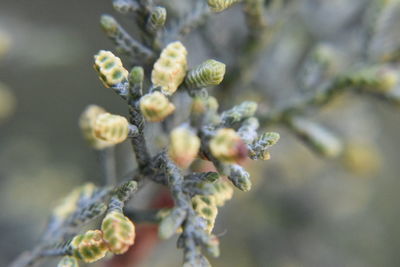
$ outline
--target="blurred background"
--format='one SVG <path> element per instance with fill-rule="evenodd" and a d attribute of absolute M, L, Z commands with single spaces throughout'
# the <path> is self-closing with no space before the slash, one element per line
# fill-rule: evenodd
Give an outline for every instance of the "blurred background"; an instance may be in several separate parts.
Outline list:
<path fill-rule="evenodd" d="M 248 168 L 253 178 L 253 189 L 248 194 L 236 190 L 234 198 L 221 209 L 214 232 L 221 235 L 221 258 L 211 261 L 216 266 L 269 266 L 286 267 L 309 266 L 400 266 L 400 215 L 398 210 L 400 181 L 398 177 L 400 170 L 399 160 L 400 109 L 357 95 L 346 95 L 316 114 L 310 114 L 313 120 L 322 122 L 340 136 L 347 145 L 345 155 L 337 159 L 325 159 L 317 155 L 291 134 L 277 126 L 269 129 L 281 133 L 281 140 L 271 151 L 272 157 L 270 161 L 249 163 Z M 59 199 L 64 196 L 73 188 L 88 180 L 98 184 L 100 173 L 94 152 L 90 150 L 82 138 L 78 125 L 79 115 L 88 104 L 97 104 L 114 113 L 126 115 L 125 104 L 109 90 L 104 89 L 92 67 L 94 54 L 101 49 L 113 50 L 113 46 L 100 29 L 98 21 L 102 13 L 114 13 L 109 0 L 86 1 L 36 0 L 0 0 L 0 211 L 0 266 L 5 266 L 21 252 L 34 246 L 45 226 L 48 215 Z M 286 1 L 287 9 L 278 34 L 264 53 L 252 87 L 262 93 L 265 107 L 269 107 L 302 94 L 297 83 L 308 54 L 319 44 L 329 44 L 343 55 L 337 66 L 344 69 L 358 57 L 363 48 L 362 30 L 369 0 L 298 0 Z M 222 49 L 218 56 L 228 67 L 236 52 L 235 45 L 245 33 L 244 19 L 238 7 L 212 17 L 206 24 L 212 28 L 208 33 Z M 182 252 L 175 249 L 175 240 L 161 242 L 141 266 L 179 266 Z M 372 54 L 376 56 L 398 39 L 400 20 L 398 9 L 393 11 L 376 42 L 372 42 Z M 189 65 L 194 65 L 213 55 L 207 49 L 207 41 L 202 40 L 193 32 L 184 41 L 189 53 Z M 118 163 L 120 176 L 133 169 L 133 158 L 121 157 Z M 120 156 L 130 149 L 129 144 L 121 144 L 116 150 Z M 116 16 L 129 29 L 129 18 Z M 160 1 L 171 6 L 181 1 Z M 243 91 L 251 99 L 259 96 Z M 184 11 L 190 1 L 178 7 Z M 53 262 L 42 266 L 56 266 Z"/>

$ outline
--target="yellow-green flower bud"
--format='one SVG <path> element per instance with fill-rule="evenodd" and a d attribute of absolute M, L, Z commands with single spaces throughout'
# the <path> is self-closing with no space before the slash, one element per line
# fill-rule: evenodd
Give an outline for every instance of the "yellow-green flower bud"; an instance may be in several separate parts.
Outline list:
<path fill-rule="evenodd" d="M 210 141 L 209 145 L 212 155 L 219 160 L 223 162 L 230 162 L 230 163 L 243 161 L 247 156 L 247 146 L 239 136 L 233 129 L 225 128 L 218 130 L 215 135 Z"/>
<path fill-rule="evenodd" d="M 281 136 L 277 133 L 273 132 L 266 132 L 256 139 L 250 146 L 249 157 L 252 159 L 270 160 L 270 155 L 267 149 L 271 146 L 277 143 L 280 137 Z"/>
<path fill-rule="evenodd" d="M 105 140 L 100 139 L 95 135 L 94 126 L 98 116 L 107 112 L 102 108 L 96 105 L 89 105 L 80 116 L 79 124 L 84 137 L 88 142 L 90 146 L 94 148 L 95 149 L 103 149 L 105 148 L 113 145 L 112 143 L 104 141 Z"/>
<path fill-rule="evenodd" d="M 114 35 L 117 33 L 118 29 L 118 24 L 117 22 L 112 16 L 108 15 L 102 15 L 100 19 L 100 24 L 102 28 L 107 34 L 108 35 Z"/>
<path fill-rule="evenodd" d="M 94 126 L 94 132 L 96 137 L 105 141 L 112 144 L 117 144 L 123 142 L 128 137 L 129 129 L 129 124 L 126 118 L 122 116 L 110 114 L 111 113 L 101 113 L 96 119 Z"/>
<path fill-rule="evenodd" d="M 148 27 L 152 30 L 155 31 L 162 28 L 164 25 L 166 21 L 167 15 L 166 9 L 163 7 L 156 6 L 152 11 L 149 17 L 148 23 Z"/>
<path fill-rule="evenodd" d="M 199 65 L 192 70 L 189 71 L 185 79 L 185 83 L 188 87 L 193 88 L 200 88 L 212 86 L 217 85 L 221 83 L 224 77 L 226 68 L 225 64 L 212 59 L 209 59 Z"/>
<path fill-rule="evenodd" d="M 179 167 L 183 168 L 187 168 L 193 161 L 196 158 L 200 148 L 200 141 L 199 137 L 190 130 L 184 127 L 180 127 L 174 129 L 171 133 L 170 137 L 169 156 Z"/>
<path fill-rule="evenodd" d="M 217 112 L 219 107 L 219 106 L 218 102 L 216 98 L 212 96 L 209 96 L 207 99 L 207 105 L 208 109 L 214 112 Z"/>
<path fill-rule="evenodd" d="M 159 58 L 154 65 L 152 72 L 151 80 L 154 85 L 160 87 L 164 93 L 168 95 L 172 95 L 176 91 L 178 87 L 183 81 L 186 74 L 187 66 L 187 51 L 180 41 L 175 41 L 177 42 L 170 43 L 161 53 Z"/>
<path fill-rule="evenodd" d="M 59 262 L 57 266 L 58 267 L 79 267 L 79 264 L 76 258 L 74 257 L 68 256 L 64 256 Z"/>
<path fill-rule="evenodd" d="M 233 164 L 229 166 L 229 174 L 228 179 L 239 189 L 245 192 L 250 191 L 252 186 L 249 173 L 244 170 L 244 168 L 239 165 Z"/>
<path fill-rule="evenodd" d="M 207 224 L 207 228 L 205 230 L 210 233 L 212 232 L 218 212 L 217 206 L 215 202 L 215 200 L 213 196 L 202 196 L 198 195 L 192 198 L 192 204 L 194 209 L 199 216 L 205 219 Z"/>
<path fill-rule="evenodd" d="M 153 122 L 157 122 L 161 121 L 174 112 L 175 106 L 170 102 L 166 96 L 159 92 L 153 92 L 142 97 L 140 101 L 140 109 L 144 117 L 149 121 Z"/>
<path fill-rule="evenodd" d="M 136 67 L 133 67 L 129 75 L 129 81 L 133 84 L 141 84 L 143 82 L 144 78 L 144 72 L 143 68 L 139 66 L 134 66 Z"/>
<path fill-rule="evenodd" d="M 125 216 L 120 212 L 115 210 L 108 213 L 103 220 L 101 227 L 103 234 L 103 238 L 108 247 L 110 251 L 116 254 L 122 254 L 126 252 L 130 246 L 134 244 L 135 236 L 135 227 L 131 220 Z"/>
<path fill-rule="evenodd" d="M 206 112 L 207 108 L 206 104 L 206 100 L 200 97 L 194 97 L 191 106 L 191 113 L 196 115 L 200 115 Z"/>
<path fill-rule="evenodd" d="M 123 66 L 121 60 L 109 51 L 102 50 L 94 56 L 95 62 L 94 67 L 99 74 L 100 79 L 106 87 L 111 87 L 123 82 L 127 81 L 128 72 Z"/>
<path fill-rule="evenodd" d="M 226 203 L 225 202 L 231 199 L 233 195 L 233 191 L 234 192 L 232 187 L 228 182 L 224 181 L 218 181 L 213 184 L 215 192 L 211 195 L 214 197 L 215 203 L 218 206 L 222 206 Z"/>
<path fill-rule="evenodd" d="M 205 99 L 201 97 L 197 96 L 193 98 L 193 99 L 191 107 L 191 113 L 195 116 L 199 116 L 203 115 L 208 114 L 211 116 L 216 115 L 218 108 L 218 103 L 215 97 L 210 96 L 206 99 Z"/>
<path fill-rule="evenodd" d="M 99 230 L 89 230 L 84 234 L 78 235 L 73 238 L 70 244 L 72 251 L 73 256 L 84 261 L 85 262 L 90 263 L 98 260 L 104 257 L 108 250 L 106 244 L 103 239 L 103 233 Z"/>
<path fill-rule="evenodd" d="M 208 0 L 208 4 L 212 11 L 216 12 L 220 12 L 228 8 L 234 4 L 240 1 L 241 0 Z"/>

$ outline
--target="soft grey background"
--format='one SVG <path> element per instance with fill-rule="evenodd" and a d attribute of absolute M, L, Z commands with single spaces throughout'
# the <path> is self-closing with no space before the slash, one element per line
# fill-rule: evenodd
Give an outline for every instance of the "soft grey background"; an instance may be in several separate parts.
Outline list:
<path fill-rule="evenodd" d="M 271 129 L 282 133 L 281 142 L 272 150 L 272 160 L 249 166 L 255 182 L 251 193 L 236 192 L 235 198 L 221 210 L 216 229 L 221 234 L 221 258 L 213 261 L 216 266 L 275 266 L 279 267 L 310 266 L 399 266 L 400 218 L 398 210 L 399 166 L 399 110 L 358 96 L 346 95 L 343 104 L 323 111 L 322 115 L 312 114 L 313 118 L 326 124 L 350 142 L 361 141 L 375 147 L 380 161 L 380 169 L 357 177 L 343 167 L 340 160 L 324 160 L 316 156 L 283 129 L 275 128 Z M 17 110 L 9 120 L 0 125 L 0 230 L 2 234 L 0 241 L 0 265 L 4 266 L 20 252 L 33 246 L 45 224 L 48 214 L 59 198 L 84 181 L 100 182 L 95 155 L 87 147 L 81 137 L 77 122 L 79 115 L 87 104 L 96 103 L 115 113 L 125 114 L 125 107 L 121 100 L 102 86 L 92 68 L 92 56 L 100 49 L 114 48 L 101 31 L 98 22 L 100 14 L 113 11 L 108 0 L 75 1 L 47 0 L 0 0 L 0 29 L 10 36 L 12 43 L 10 50 L 0 61 L 0 80 L 12 88 L 17 100 Z M 259 76 L 255 85 L 264 88 L 272 98 L 267 102 L 282 101 L 297 94 L 294 75 L 304 54 L 315 40 L 331 41 L 348 54 L 358 50 L 357 39 L 360 12 L 367 1 L 336 1 L 298 0 L 293 17 L 287 18 L 278 42 L 268 50 L 259 70 Z M 231 37 L 240 38 L 236 31 L 243 29 L 243 19 L 236 7 L 210 20 L 219 35 L 217 41 L 223 42 Z M 144 266 L 177 266 L 182 251 L 176 251 L 173 241 L 161 244 Z M 201 48 L 207 42 L 197 42 L 198 36 L 190 35 L 186 41 L 192 65 L 208 57 Z M 122 169 L 129 169 L 130 159 L 118 162 Z M 129 19 L 120 17 L 124 25 L 129 25 Z M 121 154 L 125 148 L 123 144 L 117 151 Z M 223 60 L 228 63 L 234 58 L 230 56 Z"/>

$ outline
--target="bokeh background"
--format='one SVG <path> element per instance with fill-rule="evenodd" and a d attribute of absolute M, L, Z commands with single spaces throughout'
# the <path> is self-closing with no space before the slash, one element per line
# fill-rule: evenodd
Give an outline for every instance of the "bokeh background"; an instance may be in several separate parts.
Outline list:
<path fill-rule="evenodd" d="M 400 217 L 398 205 L 400 200 L 399 159 L 400 110 L 377 101 L 355 95 L 346 95 L 331 105 L 312 115 L 313 120 L 322 122 L 338 134 L 357 156 L 349 165 L 349 158 L 325 159 L 315 154 L 286 130 L 272 126 L 270 130 L 281 132 L 281 140 L 272 150 L 272 159 L 266 162 L 251 163 L 248 167 L 253 177 L 253 189 L 250 193 L 235 192 L 235 196 L 220 212 L 215 232 L 221 234 L 221 257 L 211 262 L 216 266 L 269 266 L 286 267 L 309 266 L 400 266 Z M 40 0 L 0 0 L 0 87 L 0 150 L 0 266 L 5 266 L 21 252 L 34 246 L 46 223 L 47 217 L 57 200 L 85 181 L 100 183 L 100 174 L 95 155 L 86 145 L 80 134 L 77 117 L 88 104 L 97 104 L 114 113 L 127 114 L 123 102 L 110 91 L 103 88 L 92 68 L 94 54 L 101 49 L 114 49 L 102 32 L 98 23 L 101 13 L 114 13 L 109 0 L 84 1 Z M 297 87 L 297 76 L 308 52 L 319 42 L 328 43 L 344 54 L 340 68 L 345 68 L 356 58 L 363 46 L 362 37 L 363 18 L 366 13 L 367 0 L 297 0 L 287 1 L 288 10 L 276 39 L 264 53 L 253 86 L 263 93 L 267 107 L 303 94 Z M 221 60 L 229 64 L 235 56 L 235 46 L 245 34 L 244 19 L 237 7 L 211 18 L 207 23 L 211 28 L 208 34 L 215 37 L 213 41 L 222 47 Z M 142 266 L 179 266 L 181 251 L 176 250 L 173 240 L 160 243 Z M 210 56 L 206 42 L 193 32 L 184 40 L 189 52 L 189 61 L 192 66 Z M 133 159 L 121 156 L 118 165 L 121 176 L 134 167 Z M 393 15 L 389 29 L 385 29 L 382 38 L 397 38 L 396 27 L 400 21 Z M 122 144 L 116 150 L 120 156 L 130 149 L 128 144 Z M 119 20 L 129 28 L 130 19 L 118 16 Z M 184 1 L 170 0 L 161 2 L 171 5 Z M 179 7 L 184 11 L 189 1 Z"/>

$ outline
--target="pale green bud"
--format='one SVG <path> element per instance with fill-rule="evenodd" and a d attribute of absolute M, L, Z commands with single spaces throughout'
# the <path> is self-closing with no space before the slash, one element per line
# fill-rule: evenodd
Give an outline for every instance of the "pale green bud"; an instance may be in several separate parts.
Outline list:
<path fill-rule="evenodd" d="M 159 29 L 161 29 L 164 25 L 166 21 L 167 15 L 166 9 L 164 7 L 156 6 L 152 11 L 148 20 L 147 25 L 151 30 L 156 31 Z"/>
<path fill-rule="evenodd" d="M 220 84 L 224 77 L 226 68 L 225 64 L 212 59 L 209 59 L 199 65 L 193 69 L 189 71 L 185 79 L 185 83 L 188 87 L 193 88 L 199 88 L 208 87 Z"/>

